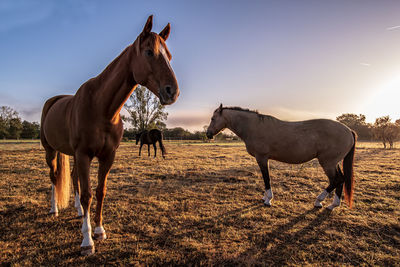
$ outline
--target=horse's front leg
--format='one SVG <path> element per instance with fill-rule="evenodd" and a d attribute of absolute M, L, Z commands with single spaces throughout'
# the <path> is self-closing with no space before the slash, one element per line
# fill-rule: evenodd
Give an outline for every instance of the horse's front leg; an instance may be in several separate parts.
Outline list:
<path fill-rule="evenodd" d="M 150 144 L 148 144 L 148 157 L 150 157 Z"/>
<path fill-rule="evenodd" d="M 97 240 L 102 240 L 106 239 L 106 233 L 102 225 L 102 211 L 103 203 L 106 192 L 106 186 L 107 178 L 115 157 L 115 151 L 110 153 L 110 154 L 103 158 L 99 158 L 98 182 L 98 185 L 96 191 L 96 195 L 97 203 L 95 219 L 96 227 L 94 231 L 94 238 Z"/>
<path fill-rule="evenodd" d="M 83 215 L 83 209 L 80 200 L 80 196 L 79 181 L 78 174 L 77 170 L 75 156 L 74 158 L 74 164 L 72 172 L 72 177 L 74 190 L 75 196 L 75 203 L 74 205 L 77 210 L 78 214 L 78 217 L 82 217 Z"/>
<path fill-rule="evenodd" d="M 154 158 L 156 158 L 157 152 L 156 143 L 153 143 L 154 151 Z"/>
<path fill-rule="evenodd" d="M 80 201 L 84 212 L 82 228 L 83 240 L 81 244 L 81 255 L 89 255 L 95 253 L 93 238 L 92 240 L 91 234 L 90 211 L 90 206 L 92 199 L 91 187 L 89 173 L 90 164 L 92 159 L 84 153 L 77 152 L 75 156 L 76 166 L 80 183 L 81 194 Z"/>
<path fill-rule="evenodd" d="M 269 168 L 268 163 L 268 158 L 266 157 L 256 157 L 257 161 L 257 162 L 262 173 L 263 178 L 265 186 L 265 191 L 264 195 L 262 199 L 264 201 L 264 205 L 268 206 L 269 207 L 271 206 L 271 202 L 273 198 L 273 195 L 272 190 L 270 184 Z"/>

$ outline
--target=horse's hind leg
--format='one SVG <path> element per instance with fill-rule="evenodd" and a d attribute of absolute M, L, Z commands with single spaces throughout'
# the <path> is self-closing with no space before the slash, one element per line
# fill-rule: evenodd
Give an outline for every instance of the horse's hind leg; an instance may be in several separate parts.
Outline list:
<path fill-rule="evenodd" d="M 148 157 L 150 157 L 150 144 L 148 144 Z"/>
<path fill-rule="evenodd" d="M 337 188 L 342 187 L 344 179 L 343 180 L 343 175 L 338 165 L 336 164 L 328 166 L 321 164 L 325 172 L 329 179 L 329 184 L 328 186 L 317 198 L 314 205 L 317 208 L 321 208 L 322 206 L 321 202 L 325 199 L 328 194 L 332 192 L 336 187 L 336 192 L 334 199 L 332 203 L 329 207 L 327 208 L 331 210 L 334 208 L 339 206 L 340 205 L 340 201 L 341 191 L 343 190 L 337 189 Z"/>
<path fill-rule="evenodd" d="M 56 199 L 56 191 L 55 187 L 56 183 L 56 176 L 55 172 L 58 170 L 56 170 L 57 162 L 57 152 L 51 148 L 47 146 L 45 147 L 46 151 L 46 161 L 50 169 L 50 173 L 49 173 L 52 184 L 51 199 L 51 208 L 49 214 L 51 214 L 55 216 L 58 216 L 58 211 Z"/>
<path fill-rule="evenodd" d="M 340 206 L 341 197 L 343 189 L 344 180 L 344 176 L 343 173 L 340 168 L 338 164 L 336 170 L 335 182 L 334 183 L 336 189 L 335 192 L 334 200 L 333 200 L 332 204 L 327 207 L 330 210 L 332 210 L 337 207 Z"/>
<path fill-rule="evenodd" d="M 157 151 L 156 144 L 157 143 L 153 143 L 154 151 L 154 158 L 156 158 Z"/>
<path fill-rule="evenodd" d="M 79 181 L 78 174 L 76 166 L 76 161 L 74 156 L 74 164 L 72 172 L 72 176 L 74 189 L 75 197 L 75 203 L 74 205 L 77 210 L 78 214 L 78 217 L 82 217 L 83 215 L 83 209 L 80 200 L 80 194 Z"/>
<path fill-rule="evenodd" d="M 273 195 L 272 190 L 270 184 L 270 179 L 268 165 L 268 158 L 264 157 L 256 157 L 257 162 L 262 173 L 263 178 L 265 186 L 265 191 L 264 195 L 262 199 L 264 201 L 264 205 L 268 206 L 269 207 L 271 206 L 271 202 L 273 198 Z"/>

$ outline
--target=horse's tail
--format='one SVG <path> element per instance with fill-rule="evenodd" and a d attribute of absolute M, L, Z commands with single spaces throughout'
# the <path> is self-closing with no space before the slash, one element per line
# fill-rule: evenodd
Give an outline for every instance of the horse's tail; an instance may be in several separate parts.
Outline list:
<path fill-rule="evenodd" d="M 70 187 L 71 189 L 70 182 L 71 182 L 70 169 L 69 156 L 64 154 L 60 152 L 57 152 L 57 166 L 55 174 L 56 178 L 56 182 L 55 187 L 56 191 L 57 203 L 60 208 L 64 208 L 68 206 L 68 204 L 70 196 Z"/>
<path fill-rule="evenodd" d="M 162 155 L 165 159 L 165 154 L 167 154 L 167 153 L 162 141 L 163 139 L 163 135 L 161 134 L 159 141 L 160 148 L 162 153 Z"/>
<path fill-rule="evenodd" d="M 355 149 L 357 138 L 357 134 L 353 131 L 352 130 L 353 140 L 354 138 L 354 143 L 352 147 L 345 157 L 343 161 L 343 169 L 345 181 L 344 182 L 345 199 L 348 204 L 350 208 L 352 208 L 354 185 L 355 181 L 354 180 L 354 175 L 353 171 L 354 157 Z"/>

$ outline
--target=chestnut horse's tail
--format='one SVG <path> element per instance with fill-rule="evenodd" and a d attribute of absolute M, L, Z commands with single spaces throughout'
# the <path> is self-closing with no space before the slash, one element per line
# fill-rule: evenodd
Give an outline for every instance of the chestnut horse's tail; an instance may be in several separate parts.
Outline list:
<path fill-rule="evenodd" d="M 353 200 L 354 184 L 354 177 L 353 168 L 354 158 L 355 148 L 357 139 L 357 135 L 353 130 L 352 133 L 354 139 L 354 143 L 352 147 L 348 153 L 345 157 L 343 161 L 343 171 L 345 180 L 344 183 L 345 199 L 351 209 Z"/>
<path fill-rule="evenodd" d="M 71 189 L 70 182 L 71 182 L 70 169 L 69 156 L 64 154 L 60 152 L 57 152 L 57 165 L 55 174 L 56 178 L 56 182 L 55 187 L 56 191 L 57 203 L 60 208 L 65 208 L 69 205 L 68 204 L 70 197 L 70 187 Z"/>

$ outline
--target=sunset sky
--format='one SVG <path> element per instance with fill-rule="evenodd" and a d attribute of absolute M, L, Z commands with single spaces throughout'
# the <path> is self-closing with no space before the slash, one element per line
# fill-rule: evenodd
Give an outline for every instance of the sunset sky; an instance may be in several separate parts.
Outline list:
<path fill-rule="evenodd" d="M 220 104 L 249 108 L 287 120 L 300 120 L 320 117 L 333 119 L 343 113 L 361 113 L 367 115 L 367 121 L 374 121 L 377 116 L 390 115 L 394 120 L 400 117 L 400 1 L 345 0 L 341 1 L 248 1 L 65 1 L 30 1 L 6 0 L 0 2 L 0 106 L 7 105 L 17 110 L 24 120 L 39 121 L 42 105 L 47 98 L 59 94 L 74 94 L 81 84 L 100 73 L 114 58 L 136 39 L 149 15 L 154 14 L 153 31 L 158 32 L 170 21 L 171 34 L 167 44 L 173 56 L 171 64 L 175 71 L 181 90 L 180 98 L 174 105 L 166 107 L 169 114 L 167 127 L 179 126 L 191 130 L 200 129 L 208 123 L 214 109 Z"/>

